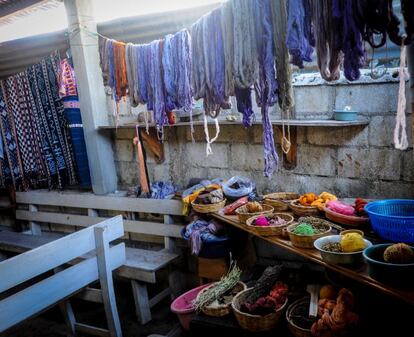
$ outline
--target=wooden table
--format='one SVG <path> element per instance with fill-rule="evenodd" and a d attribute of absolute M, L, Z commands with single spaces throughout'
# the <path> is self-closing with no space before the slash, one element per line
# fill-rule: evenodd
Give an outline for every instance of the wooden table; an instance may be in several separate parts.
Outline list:
<path fill-rule="evenodd" d="M 264 237 L 257 234 L 248 228 L 248 226 L 239 222 L 237 216 L 227 216 L 220 211 L 210 214 L 215 218 L 249 233 L 250 233 L 276 245 L 306 258 L 325 267 L 345 275 L 359 282 L 379 290 L 406 302 L 414 305 L 414 289 L 408 290 L 403 290 L 394 288 L 377 281 L 368 275 L 368 266 L 365 264 L 356 270 L 338 265 L 329 264 L 323 261 L 319 252 L 315 249 L 308 249 L 298 248 L 292 245 L 291 241 L 277 236 Z"/>

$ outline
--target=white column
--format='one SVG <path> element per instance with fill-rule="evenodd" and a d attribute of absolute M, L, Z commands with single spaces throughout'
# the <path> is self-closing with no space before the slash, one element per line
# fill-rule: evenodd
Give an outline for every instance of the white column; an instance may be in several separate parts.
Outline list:
<path fill-rule="evenodd" d="M 64 0 L 68 21 L 69 39 L 77 81 L 80 106 L 84 130 L 93 190 L 95 194 L 104 194 L 114 192 L 117 187 L 117 178 L 111 141 L 110 137 L 104 135 L 99 133 L 97 127 L 108 124 L 108 115 L 106 105 L 106 98 L 99 61 L 98 38 L 80 27 L 86 27 L 89 31 L 94 32 L 97 30 L 93 15 L 92 0 Z"/>

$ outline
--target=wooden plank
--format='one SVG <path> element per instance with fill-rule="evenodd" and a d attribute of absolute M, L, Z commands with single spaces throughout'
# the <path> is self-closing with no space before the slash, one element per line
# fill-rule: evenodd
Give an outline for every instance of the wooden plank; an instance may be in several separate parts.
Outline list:
<path fill-rule="evenodd" d="M 107 228 L 108 232 L 107 236 L 110 241 L 123 236 L 122 216 L 118 216 L 104 221 L 96 225 L 48 243 L 42 246 L 13 257 L 0 263 L 0 275 L 3 275 L 0 279 L 0 293 L 12 287 L 50 270 L 57 267 L 90 251 L 95 249 L 95 236 L 94 232 L 95 228 Z"/>
<path fill-rule="evenodd" d="M 16 253 L 21 253 L 38 247 L 48 243 L 56 240 L 62 237 L 61 235 L 48 235 L 52 233 L 46 233 L 41 236 L 36 236 L 29 234 L 20 233 L 12 232 L 0 232 L 0 250 L 3 250 Z"/>
<path fill-rule="evenodd" d="M 148 296 L 147 288 L 146 284 L 132 280 L 131 281 L 132 289 L 134 298 L 137 317 L 138 321 L 142 324 L 145 324 L 152 320 L 149 301 Z"/>
<path fill-rule="evenodd" d="M 99 223 L 107 219 L 103 217 L 94 217 L 83 215 L 69 214 L 46 212 L 32 212 L 24 210 L 16 210 L 16 219 L 21 220 L 43 222 L 47 223 L 86 227 Z M 177 238 L 181 238 L 182 225 L 176 224 L 165 224 L 156 222 L 146 221 L 124 220 L 124 231 L 126 232 L 160 236 L 165 236 Z"/>
<path fill-rule="evenodd" d="M 246 225 L 239 222 L 237 216 L 227 216 L 218 212 L 212 214 L 213 217 L 233 226 L 250 233 L 276 245 L 284 248 L 290 251 L 306 258 L 313 262 L 345 275 L 350 278 L 381 291 L 387 294 L 409 303 L 414 304 L 414 290 L 406 290 L 394 288 L 384 284 L 370 277 L 368 273 L 367 265 L 365 264 L 363 268 L 356 270 L 338 265 L 329 264 L 323 261 L 319 252 L 315 249 L 304 249 L 293 246 L 290 240 L 282 238 L 277 236 L 263 237 L 250 230 Z"/>
<path fill-rule="evenodd" d="M 1 314 L 0 327 L 1 332 L 18 323 L 40 312 L 71 295 L 91 283 L 98 279 L 98 271 L 97 258 L 96 257 L 83 261 L 35 284 L 1 301 L 0 302 L 0 310 Z M 125 260 L 125 244 L 119 244 L 110 249 L 109 253 L 110 269 L 112 270 L 118 268 Z M 6 274 L 1 273 L 2 276 Z"/>
<path fill-rule="evenodd" d="M 30 221 L 29 223 L 29 227 L 32 234 L 35 235 L 41 235 L 42 231 L 41 230 L 41 226 L 37 223 L 33 221 Z M 37 206 L 30 204 L 29 207 L 29 211 L 32 212 L 37 212 L 38 210 Z"/>
<path fill-rule="evenodd" d="M 168 286 L 168 288 L 166 288 L 156 295 L 149 300 L 149 304 L 150 308 L 151 308 L 157 304 L 165 298 L 171 294 L 171 290 Z"/>
<path fill-rule="evenodd" d="M 122 334 L 116 302 L 113 284 L 112 271 L 110 263 L 110 257 L 109 252 L 110 252 L 108 232 L 108 227 L 97 227 L 93 229 L 95 233 L 96 251 L 99 278 L 102 291 L 103 302 L 108 324 L 109 335 L 112 337 L 122 337 Z"/>
<path fill-rule="evenodd" d="M 137 198 L 109 196 L 100 196 L 89 193 L 80 193 L 41 191 L 31 191 L 29 192 L 16 192 L 16 199 L 17 203 L 24 204 L 49 205 L 54 206 L 72 207 L 94 209 L 110 210 L 136 212 L 163 214 L 178 215 L 182 215 L 182 202 L 178 200 L 145 199 Z"/>
<path fill-rule="evenodd" d="M 95 303 L 103 303 L 102 293 L 101 289 L 98 289 L 87 287 L 85 290 L 75 295 L 76 298 L 87 301 Z"/>
<path fill-rule="evenodd" d="M 176 250 L 176 243 L 174 239 L 171 236 L 167 235 L 166 235 L 164 239 L 164 245 L 166 249 L 172 252 L 175 252 Z M 170 215 L 164 215 L 164 223 L 166 226 L 170 226 L 174 224 L 174 220 L 172 216 Z M 180 227 L 180 231 L 182 228 L 183 227 Z M 181 232 L 180 235 L 181 237 Z"/>
<path fill-rule="evenodd" d="M 28 10 L 28 9 L 46 2 L 46 0 L 21 0 L 19 1 L 15 1 L 11 2 L 6 5 L 1 5 L 0 8 L 0 17 L 3 21 L 7 16 L 14 15 L 18 14 L 19 11 Z"/>
<path fill-rule="evenodd" d="M 109 330 L 92 326 L 82 323 L 75 323 L 75 328 L 76 332 L 97 336 L 100 336 L 105 337 L 110 336 L 110 334 Z"/>

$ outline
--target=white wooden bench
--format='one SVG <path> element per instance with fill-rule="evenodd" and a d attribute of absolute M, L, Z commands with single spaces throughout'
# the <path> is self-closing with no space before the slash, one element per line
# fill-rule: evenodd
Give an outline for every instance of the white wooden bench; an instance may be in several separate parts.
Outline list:
<path fill-rule="evenodd" d="M 38 247 L 0 262 L 0 293 L 7 292 L 0 302 L 0 333 L 17 324 L 43 311 L 58 303 L 65 315 L 65 319 L 73 336 L 78 332 L 90 333 L 95 335 L 117 337 L 122 335 L 113 286 L 112 271 L 125 263 L 125 245 L 122 243 L 109 247 L 110 242 L 124 235 L 122 216 L 118 216 L 101 222 L 95 225 Z M 98 280 L 102 289 L 95 289 L 94 293 L 100 298 L 104 305 L 108 323 L 108 329 L 104 329 L 77 322 L 68 299 L 71 296 L 84 289 L 90 284 Z M 53 272 L 52 276 L 44 276 L 47 272 Z M 39 282 L 37 276 L 44 275 Z M 13 291 L 17 285 L 19 290 Z"/>
<path fill-rule="evenodd" d="M 72 230 L 92 225 L 104 220 L 109 215 L 122 214 L 129 219 L 124 220 L 125 238 L 137 240 L 163 242 L 164 249 L 152 250 L 126 247 L 126 263 L 117 271 L 116 275 L 130 280 L 135 302 L 138 321 L 143 325 L 152 319 L 150 308 L 170 294 L 170 288 L 165 289 L 150 299 L 148 298 L 147 283 L 154 284 L 157 280 L 156 274 L 161 269 L 169 266 L 171 262 L 179 256 L 176 252 L 176 239 L 181 237 L 182 221 L 174 224 L 174 217 L 182 217 L 182 203 L 178 200 L 165 200 L 143 199 L 114 196 L 98 196 L 91 193 L 85 193 L 37 191 L 35 192 L 19 192 L 16 196 L 16 201 L 19 208 L 16 212 L 16 219 L 28 221 L 31 234 L 38 235 L 45 234 L 45 224 L 52 224 L 48 228 L 56 231 L 63 230 Z M 0 249 L 11 251 L 33 249 L 37 238 L 28 239 L 25 235 L 22 239 L 16 239 L 16 233 L 0 234 Z M 161 219 L 151 220 L 142 218 L 151 214 L 159 214 Z"/>

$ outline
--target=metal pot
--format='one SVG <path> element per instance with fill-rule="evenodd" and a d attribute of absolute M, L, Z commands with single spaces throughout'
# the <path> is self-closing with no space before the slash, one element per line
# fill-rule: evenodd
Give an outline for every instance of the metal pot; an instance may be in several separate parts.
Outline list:
<path fill-rule="evenodd" d="M 321 249 L 326 243 L 335 242 L 340 242 L 341 236 L 339 235 L 331 235 L 327 236 L 318 239 L 314 242 L 314 246 L 320 253 L 323 261 L 331 264 L 350 265 L 357 265 L 363 263 L 363 251 L 344 253 L 346 252 L 332 252 Z M 372 243 L 368 240 L 364 239 L 365 244 L 366 248 L 372 246 Z"/>

